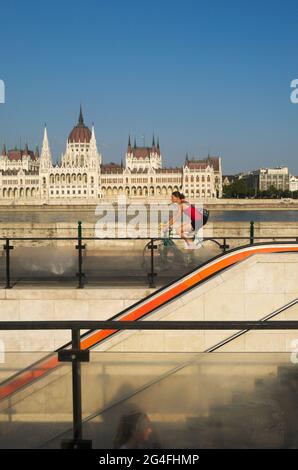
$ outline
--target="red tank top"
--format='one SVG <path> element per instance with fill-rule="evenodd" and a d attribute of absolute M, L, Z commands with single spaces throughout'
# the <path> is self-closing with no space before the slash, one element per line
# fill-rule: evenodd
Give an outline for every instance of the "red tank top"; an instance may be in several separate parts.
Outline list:
<path fill-rule="evenodd" d="M 183 211 L 186 215 L 190 217 L 191 221 L 193 221 L 198 222 L 202 220 L 202 214 L 196 209 L 194 205 L 187 203 L 188 205 Z"/>

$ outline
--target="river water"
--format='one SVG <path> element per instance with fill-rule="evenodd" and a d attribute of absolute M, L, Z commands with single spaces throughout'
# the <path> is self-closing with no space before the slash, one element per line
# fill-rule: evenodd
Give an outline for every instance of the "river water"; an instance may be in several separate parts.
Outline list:
<path fill-rule="evenodd" d="M 69 223 L 75 223 L 80 220 L 87 223 L 94 223 L 101 217 L 95 215 L 94 210 L 86 211 L 68 210 L 53 212 L 44 210 L 36 211 L 23 211 L 15 209 L 15 212 L 0 210 L 0 223 L 43 223 L 41 224 L 62 222 Z M 210 210 L 210 221 L 215 222 L 248 222 L 252 220 L 256 222 L 298 222 L 298 210 L 227 210 L 223 211 L 215 210 Z M 132 219 L 131 215 L 128 219 Z"/>

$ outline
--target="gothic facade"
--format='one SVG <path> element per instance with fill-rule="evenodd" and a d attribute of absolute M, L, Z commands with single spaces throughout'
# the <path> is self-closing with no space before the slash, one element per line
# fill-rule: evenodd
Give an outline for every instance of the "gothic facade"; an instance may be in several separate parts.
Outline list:
<path fill-rule="evenodd" d="M 44 132 L 41 155 L 36 147 L 35 152 L 29 150 L 27 144 L 23 150 L 15 149 L 7 151 L 4 144 L 0 157 L 0 200 L 14 203 L 21 202 L 48 204 L 46 203 L 95 203 L 101 200 L 112 200 L 123 194 L 130 199 L 166 199 L 174 190 L 180 190 L 189 198 L 203 201 L 222 196 L 222 180 L 221 161 L 220 157 L 208 157 L 202 160 L 189 159 L 187 155 L 183 167 L 163 167 L 159 141 L 153 137 L 151 147 L 137 146 L 135 140 L 133 146 L 129 137 L 125 160 L 125 164 L 103 164 L 101 154 L 98 149 L 96 139 L 94 126 L 90 129 L 85 125 L 81 109 L 78 122 L 69 135 L 66 145 L 66 150 L 58 164 L 54 164 L 51 151 L 46 126 Z"/>

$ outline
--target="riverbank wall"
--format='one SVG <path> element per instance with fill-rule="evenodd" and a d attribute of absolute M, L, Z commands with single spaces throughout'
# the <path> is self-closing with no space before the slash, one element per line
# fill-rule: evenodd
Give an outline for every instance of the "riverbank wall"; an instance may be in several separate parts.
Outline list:
<path fill-rule="evenodd" d="M 61 212 L 67 210 L 80 210 L 89 212 L 95 211 L 97 207 L 105 205 L 113 205 L 117 204 L 117 200 L 113 199 L 102 199 L 96 202 L 92 200 L 71 199 L 67 200 L 52 200 L 43 205 L 40 201 L 18 200 L 17 205 L 14 201 L 2 199 L 0 206 L 0 212 L 3 210 L 12 212 L 17 211 L 27 212 L 40 210 L 52 212 L 54 211 Z M 195 199 L 189 199 L 190 202 L 204 205 L 204 207 L 218 210 L 298 210 L 298 200 L 294 199 L 208 199 L 203 201 Z M 171 200 L 159 199 L 140 199 L 136 198 L 132 199 L 127 198 L 125 203 L 134 205 L 137 204 L 151 205 L 167 205 Z"/>

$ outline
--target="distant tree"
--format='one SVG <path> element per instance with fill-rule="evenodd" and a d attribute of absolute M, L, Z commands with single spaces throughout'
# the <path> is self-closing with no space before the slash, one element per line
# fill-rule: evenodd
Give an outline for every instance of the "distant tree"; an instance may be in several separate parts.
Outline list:
<path fill-rule="evenodd" d="M 282 192 L 278 190 L 278 189 L 271 185 L 268 190 L 268 194 L 270 198 L 276 198 L 280 197 L 281 193 Z"/>
<path fill-rule="evenodd" d="M 285 197 L 289 197 L 291 196 L 285 195 L 284 197 L 284 194 L 288 194 L 288 192 L 280 190 L 273 186 L 270 186 L 267 190 L 259 191 L 257 195 L 258 198 L 269 198 L 269 199 Z"/>
<path fill-rule="evenodd" d="M 255 194 L 254 193 L 253 189 L 249 188 L 246 183 L 244 179 L 238 179 L 232 182 L 230 186 L 225 186 L 223 190 L 223 197 L 228 198 L 240 198 L 251 197 Z"/>

